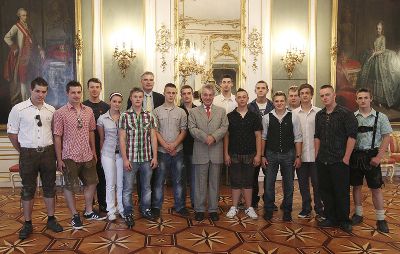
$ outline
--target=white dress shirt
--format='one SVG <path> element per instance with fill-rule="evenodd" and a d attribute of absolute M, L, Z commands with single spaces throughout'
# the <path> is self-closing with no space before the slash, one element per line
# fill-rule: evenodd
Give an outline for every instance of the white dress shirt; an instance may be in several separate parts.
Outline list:
<path fill-rule="evenodd" d="M 230 98 L 225 98 L 222 93 L 214 98 L 213 103 L 215 105 L 223 108 L 226 110 L 226 114 L 230 113 L 231 112 L 237 107 L 237 103 L 233 94 L 231 94 Z"/>
<path fill-rule="evenodd" d="M 294 142 L 297 143 L 302 142 L 303 137 L 302 136 L 300 120 L 296 114 L 292 114 L 292 119 L 294 138 Z M 270 119 L 269 118 L 269 114 L 267 114 L 262 117 L 262 122 L 263 128 L 262 139 L 267 141 L 269 123 Z M 286 109 L 284 114 L 280 117 L 277 115 L 275 109 L 274 109 L 269 113 L 272 113 L 278 120 L 281 123 L 283 119 L 287 114 L 289 111 Z"/>
<path fill-rule="evenodd" d="M 293 114 L 297 115 L 300 121 L 302 133 L 303 140 L 302 153 L 302 162 L 315 162 L 315 151 L 314 144 L 315 124 L 315 117 L 317 112 L 322 109 L 314 106 L 313 105 L 308 112 L 303 110 L 301 106 L 293 110 Z"/>
<path fill-rule="evenodd" d="M 18 134 L 18 141 L 21 147 L 28 148 L 32 148 L 45 147 L 53 144 L 52 123 L 53 115 L 55 111 L 54 107 L 48 104 L 44 103 L 40 109 L 33 105 L 30 99 L 28 99 L 14 106 L 11 111 L 9 115 L 7 126 L 7 133 L 14 134 Z M 35 118 L 39 114 L 42 126 L 38 126 L 39 120 Z"/>

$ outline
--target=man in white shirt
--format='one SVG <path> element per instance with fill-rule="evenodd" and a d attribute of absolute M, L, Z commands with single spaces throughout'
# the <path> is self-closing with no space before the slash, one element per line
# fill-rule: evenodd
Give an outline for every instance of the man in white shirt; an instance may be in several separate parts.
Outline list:
<path fill-rule="evenodd" d="M 314 136 L 315 132 L 315 114 L 322 109 L 312 105 L 312 100 L 314 89 L 310 84 L 302 84 L 298 90 L 300 101 L 301 102 L 300 107 L 293 110 L 293 113 L 297 115 L 300 120 L 303 138 L 303 145 L 301 158 L 302 162 L 301 167 L 296 169 L 296 175 L 297 173 L 299 187 L 302 198 L 302 209 L 298 216 L 300 218 L 306 219 L 311 218 L 311 213 L 312 209 L 311 204 L 311 199 L 309 181 L 310 178 L 313 189 L 314 201 L 314 209 L 316 213 L 316 217 L 318 220 L 323 218 L 323 206 L 318 189 L 318 181 L 317 170 L 315 162 Z"/>
<path fill-rule="evenodd" d="M 217 106 L 221 107 L 225 109 L 227 114 L 231 112 L 237 107 L 237 103 L 235 99 L 235 96 L 232 94 L 231 89 L 234 83 L 232 77 L 228 74 L 224 74 L 220 83 L 221 90 L 221 94 L 217 96 L 215 96 L 213 104 Z"/>
<path fill-rule="evenodd" d="M 22 240 L 27 238 L 33 232 L 32 219 L 32 212 L 38 174 L 39 172 L 42 183 L 43 195 L 47 210 L 48 218 L 47 227 L 55 232 L 59 232 L 64 231 L 62 227 L 57 221 L 54 216 L 55 204 L 54 200 L 55 192 L 56 168 L 56 157 L 53 143 L 52 124 L 53 114 L 55 110 L 52 106 L 45 103 L 44 100 L 48 91 L 48 83 L 41 77 L 34 79 L 31 83 L 31 95 L 29 99 L 14 106 L 10 112 L 7 127 L 8 136 L 13 146 L 20 154 L 20 174 L 22 181 L 21 198 L 25 222 L 19 233 L 19 238 Z"/>

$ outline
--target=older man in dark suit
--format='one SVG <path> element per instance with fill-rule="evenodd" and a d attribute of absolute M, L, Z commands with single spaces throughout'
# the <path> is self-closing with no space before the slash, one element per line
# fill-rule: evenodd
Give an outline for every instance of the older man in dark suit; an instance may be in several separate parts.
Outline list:
<path fill-rule="evenodd" d="M 201 90 L 201 98 L 204 103 L 200 106 L 192 109 L 189 113 L 189 119 L 188 128 L 194 139 L 193 156 L 193 162 L 195 169 L 195 201 L 194 208 L 196 212 L 195 219 L 201 222 L 204 218 L 207 191 L 208 193 L 208 210 L 210 219 L 214 221 L 219 220 L 218 211 L 219 184 L 220 172 L 220 168 L 223 161 L 223 138 L 228 128 L 229 124 L 225 109 L 217 106 L 213 105 L 213 101 L 215 93 L 215 87 L 209 84 L 205 84 Z"/>

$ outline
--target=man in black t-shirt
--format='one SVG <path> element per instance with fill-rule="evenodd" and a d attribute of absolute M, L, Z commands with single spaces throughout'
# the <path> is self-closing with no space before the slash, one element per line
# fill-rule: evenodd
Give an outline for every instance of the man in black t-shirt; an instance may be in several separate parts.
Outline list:
<path fill-rule="evenodd" d="M 102 90 L 102 84 L 100 80 L 96 78 L 92 78 L 87 81 L 87 86 L 89 93 L 89 99 L 83 102 L 83 104 L 91 108 L 92 108 L 96 121 L 96 123 L 100 115 L 104 114 L 109 110 L 110 106 L 106 103 L 100 99 L 100 94 Z M 99 207 L 99 211 L 105 213 L 107 212 L 106 207 L 107 209 L 106 202 L 106 184 L 104 172 L 101 164 L 101 160 L 98 159 L 96 166 L 99 182 L 97 185 L 97 196 Z M 101 158 L 100 155 L 100 139 L 97 130 L 95 130 L 95 141 L 97 158 Z"/>

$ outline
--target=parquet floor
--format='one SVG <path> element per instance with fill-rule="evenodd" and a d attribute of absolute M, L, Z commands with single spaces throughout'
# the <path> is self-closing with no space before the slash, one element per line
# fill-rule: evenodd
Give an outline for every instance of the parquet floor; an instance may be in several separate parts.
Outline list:
<path fill-rule="evenodd" d="M 377 232 L 375 228 L 375 220 L 370 193 L 366 187 L 364 191 L 364 208 L 365 218 L 362 224 L 353 228 L 353 232 L 349 234 L 335 228 L 327 229 L 317 229 L 315 219 L 298 219 L 297 214 L 301 207 L 301 198 L 296 184 L 294 199 L 293 223 L 285 223 L 281 221 L 282 211 L 275 212 L 272 222 L 267 222 L 260 216 L 258 220 L 251 220 L 241 211 L 238 217 L 233 219 L 227 219 L 224 215 L 231 205 L 230 190 L 227 186 L 222 187 L 220 202 L 220 221 L 214 223 L 207 219 L 199 223 L 194 220 L 193 215 L 189 218 L 184 218 L 177 215 L 171 210 L 173 200 L 170 189 L 168 189 L 161 220 L 153 221 L 148 221 L 135 214 L 136 226 L 131 230 L 127 230 L 122 220 L 118 219 L 115 223 L 104 221 L 84 221 L 84 230 L 73 230 L 70 225 L 70 216 L 62 195 L 61 190 L 58 190 L 56 216 L 64 228 L 64 232 L 54 233 L 46 229 L 45 225 L 47 219 L 44 204 L 40 195 L 36 199 L 33 216 L 34 233 L 27 239 L 21 242 L 18 238 L 18 233 L 23 221 L 18 190 L 13 194 L 10 188 L 0 188 L 0 253 L 42 253 L 61 252 L 65 254 L 70 253 L 165 253 L 248 253 L 252 254 L 303 253 L 317 254 L 328 253 L 365 254 L 390 253 L 400 253 L 400 181 L 397 177 L 394 184 L 387 183 L 384 187 L 386 218 L 389 223 L 390 233 L 384 234 Z M 77 202 L 79 209 L 83 211 L 83 195 L 77 195 Z M 277 184 L 277 205 L 282 200 L 282 194 L 281 187 Z M 262 215 L 263 211 L 260 207 L 257 212 Z"/>

